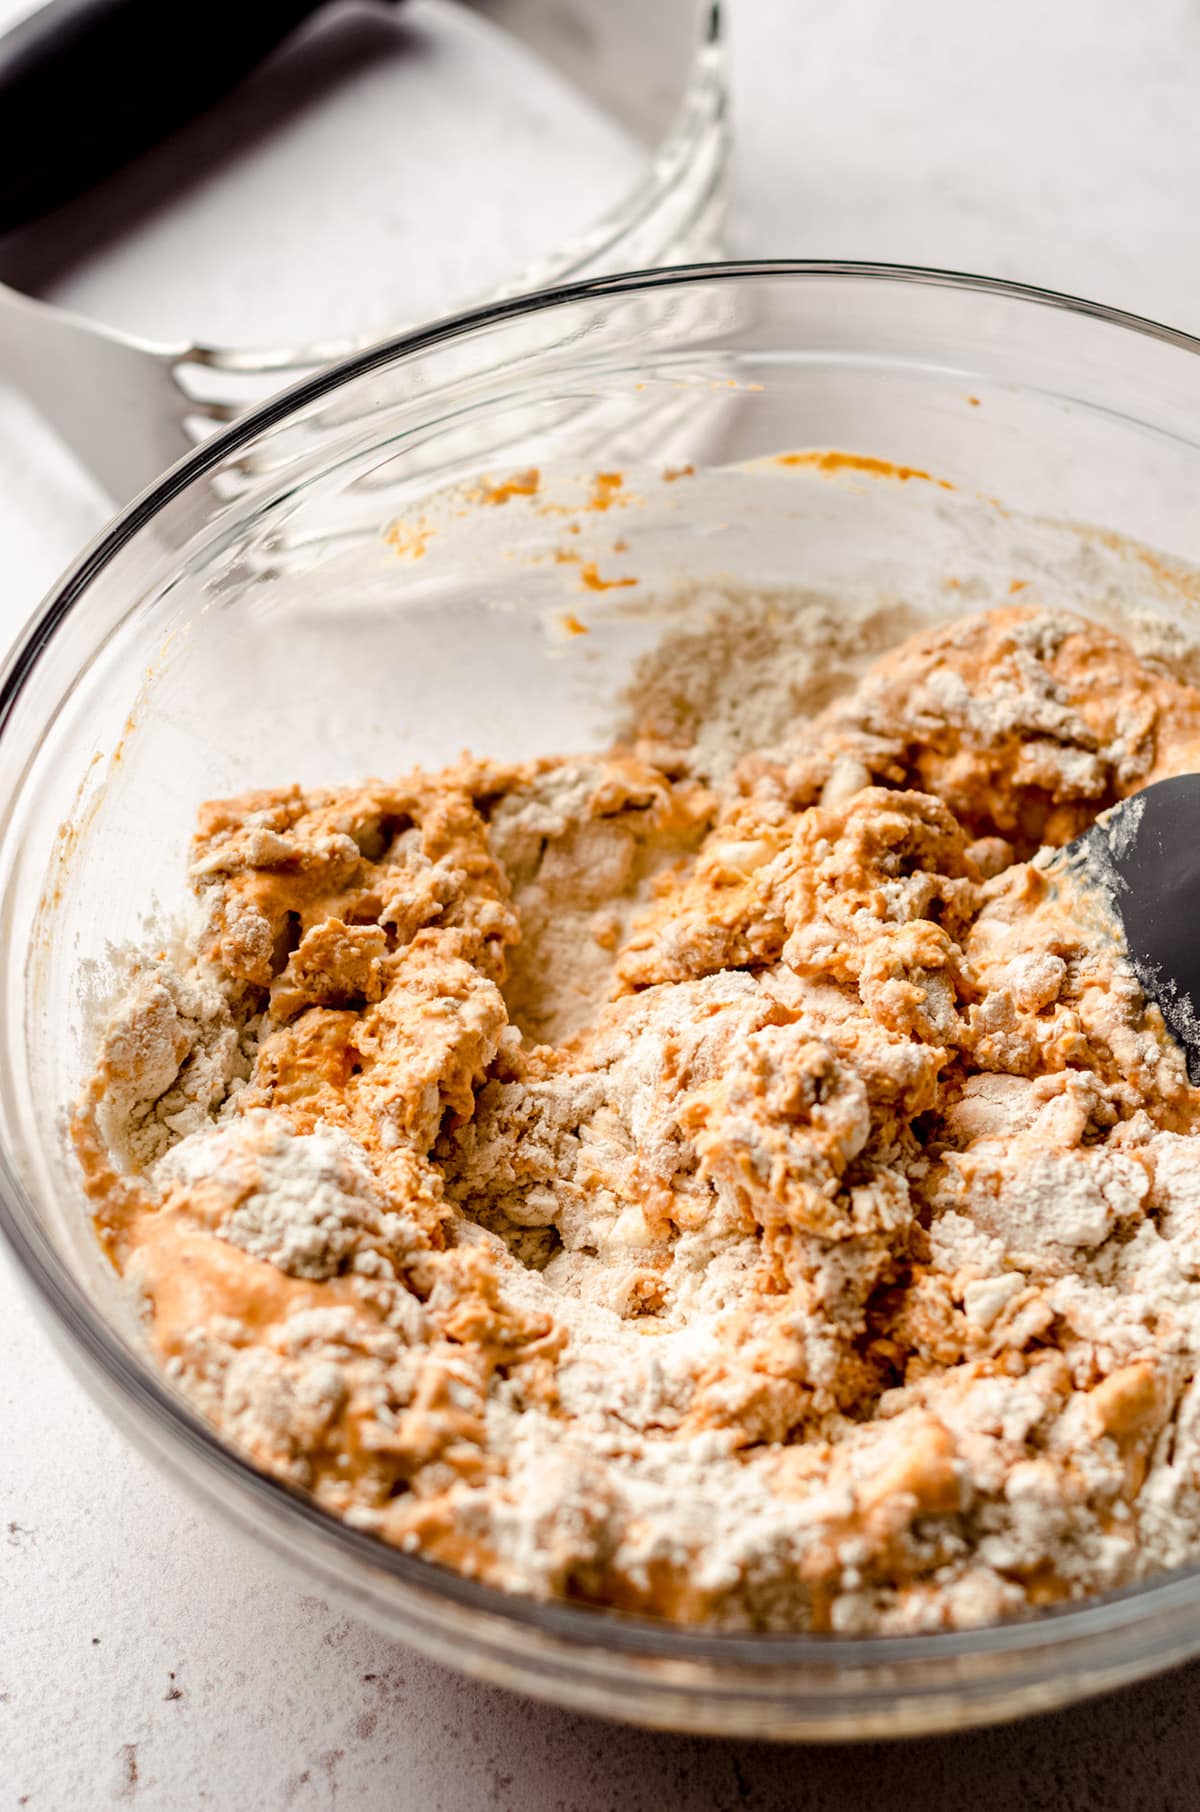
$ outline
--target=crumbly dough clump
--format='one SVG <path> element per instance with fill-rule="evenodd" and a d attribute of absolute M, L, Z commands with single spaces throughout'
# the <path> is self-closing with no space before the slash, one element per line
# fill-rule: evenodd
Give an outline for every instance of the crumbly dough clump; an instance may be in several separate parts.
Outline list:
<path fill-rule="evenodd" d="M 913 635 L 777 745 L 720 765 L 679 709 L 612 754 L 509 767 L 486 761 L 323 793 L 284 788 L 205 806 L 191 872 L 203 919 L 187 974 L 148 961 L 113 1017 L 74 1129 L 101 1237 L 146 1301 L 149 1341 L 170 1375 L 230 1441 L 358 1527 L 501 1587 L 727 1627 L 872 1632 L 972 1625 L 1123 1584 L 1200 1552 L 1200 1095 L 1104 914 L 1048 856 L 1117 800 L 1158 777 L 1200 766 L 1200 696 L 1096 625 L 1062 613 L 1008 608 Z"/>

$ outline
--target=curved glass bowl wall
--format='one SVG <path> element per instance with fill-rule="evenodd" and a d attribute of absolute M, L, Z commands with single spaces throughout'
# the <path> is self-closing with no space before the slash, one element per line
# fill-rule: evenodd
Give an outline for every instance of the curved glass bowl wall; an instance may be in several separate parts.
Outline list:
<path fill-rule="evenodd" d="M 85 1070 L 90 995 L 111 954 L 179 900 L 193 809 L 202 798 L 252 785 L 340 780 L 454 757 L 465 745 L 507 757 L 603 743 L 612 691 L 662 624 L 642 594 L 733 572 L 761 584 L 926 572 L 960 498 L 1001 526 L 1017 513 L 1096 525 L 1097 574 L 1143 573 L 1153 608 L 1197 632 L 1197 591 L 1189 572 L 1113 541 L 1123 535 L 1200 566 L 1200 346 L 1182 336 L 1055 296 L 939 274 L 860 266 L 707 267 L 604 281 L 508 304 L 381 346 L 303 385 L 199 450 L 117 520 L 54 591 L 9 662 L 0 696 L 0 898 L 3 902 L 0 1217 L 62 1349 L 123 1429 L 190 1490 L 378 1625 L 451 1664 L 575 1707 L 664 1726 L 777 1737 L 844 1737 L 942 1729 L 1038 1709 L 1133 1678 L 1200 1650 L 1200 1576 L 1192 1569 L 1115 1597 L 997 1629 L 892 1639 L 738 1637 L 674 1630 L 626 1617 L 508 1598 L 359 1536 L 256 1472 L 199 1423 L 146 1360 L 130 1305 L 94 1247 L 62 1135 L 62 1114 Z M 619 525 L 630 586 L 601 595 L 580 589 L 580 565 L 558 561 L 552 515 L 445 507 L 507 469 L 546 474 L 620 470 L 632 501 Z M 870 504 L 871 486 L 763 483 L 747 521 L 709 481 L 655 490 L 664 468 L 739 466 L 787 448 L 832 448 L 915 467 L 957 488 L 892 482 L 884 508 Z M 855 534 L 824 532 L 813 497 L 855 512 Z M 568 639 L 554 629 L 564 610 L 583 615 L 592 634 Z M 982 558 L 974 532 L 960 539 L 964 562 Z"/>

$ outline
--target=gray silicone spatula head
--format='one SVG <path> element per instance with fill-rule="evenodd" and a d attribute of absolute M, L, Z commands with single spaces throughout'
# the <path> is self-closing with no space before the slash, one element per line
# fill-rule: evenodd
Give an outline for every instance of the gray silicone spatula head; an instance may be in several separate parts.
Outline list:
<path fill-rule="evenodd" d="M 1157 1003 L 1170 1029 L 1186 1050 L 1191 1081 L 1200 1083 L 1200 774 L 1186 774 L 1155 783 L 1109 810 L 1066 851 L 1089 877 L 1102 884 L 1123 927 L 1131 963 L 1146 994 Z"/>

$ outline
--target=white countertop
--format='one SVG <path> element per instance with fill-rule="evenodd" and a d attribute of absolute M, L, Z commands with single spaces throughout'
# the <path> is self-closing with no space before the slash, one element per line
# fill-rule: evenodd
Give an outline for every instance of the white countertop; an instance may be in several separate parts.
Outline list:
<path fill-rule="evenodd" d="M 621 1731 L 472 1684 L 417 1658 L 276 1577 L 259 1555 L 203 1519 L 111 1430 L 52 1350 L 5 1256 L 0 1259 L 0 1807 L 53 1808 L 338 1808 L 340 1812 L 647 1812 L 970 1806 L 974 1812 L 1176 1808 L 1200 1801 L 1193 1721 L 1200 1699 L 1200 1666 L 1052 1718 L 970 1736 L 864 1749 L 779 1750 Z M 1199 131 L 1200 11 L 1186 0 L 1011 0 L 1003 9 L 943 0 L 849 0 L 825 9 L 790 0 L 734 0 L 739 177 L 730 248 L 746 255 L 846 256 L 945 265 L 1008 276 L 1095 297 L 1200 332 Z M 59 569 L 105 519 L 107 505 L 20 399 L 0 390 L 0 640 L 14 633 Z M 434 272 L 455 270 L 452 226 L 428 250 Z M 29 0 L 0 0 L 0 25 L 28 8 Z M 142 267 L 130 305 L 152 305 Z"/>

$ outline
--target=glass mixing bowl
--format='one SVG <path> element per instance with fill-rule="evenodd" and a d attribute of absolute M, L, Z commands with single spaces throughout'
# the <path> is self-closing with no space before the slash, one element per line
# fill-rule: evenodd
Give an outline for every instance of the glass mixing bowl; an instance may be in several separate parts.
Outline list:
<path fill-rule="evenodd" d="M 180 901 L 192 813 L 202 797 L 287 780 L 336 782 L 475 749 L 506 757 L 604 743 L 613 691 L 667 622 L 697 622 L 732 573 L 757 586 L 812 581 L 939 596 L 944 610 L 976 609 L 1018 584 L 1117 617 L 1132 607 L 1200 636 L 1200 341 L 1100 307 L 1010 285 L 917 270 L 813 263 L 699 267 L 609 279 L 494 306 L 381 345 L 304 383 L 196 451 L 123 513 L 57 586 L 8 660 L 0 693 L 0 895 L 3 905 L 0 1220 L 63 1351 L 116 1421 L 188 1490 L 293 1563 L 307 1582 L 440 1660 L 564 1704 L 658 1726 L 781 1738 L 846 1738 L 942 1729 L 1050 1707 L 1200 1652 L 1200 1568 L 1006 1627 L 883 1639 L 751 1637 L 674 1629 L 619 1614 L 508 1597 L 374 1542 L 257 1472 L 199 1422 L 147 1359 L 129 1301 L 95 1248 L 62 1126 L 87 1064 L 89 1026 L 117 945 L 139 939 Z M 770 463 L 779 451 L 834 448 L 859 457 Z"/>

